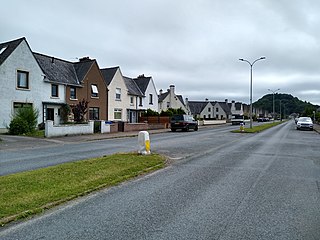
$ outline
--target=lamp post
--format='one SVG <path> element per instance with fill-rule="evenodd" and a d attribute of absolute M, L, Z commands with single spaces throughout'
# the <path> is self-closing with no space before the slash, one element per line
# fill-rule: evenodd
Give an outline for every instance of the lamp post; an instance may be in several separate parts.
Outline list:
<path fill-rule="evenodd" d="M 252 70 L 253 66 L 256 62 L 260 60 L 264 60 L 265 58 L 266 57 L 261 57 L 257 59 L 252 62 L 252 63 L 245 59 L 241 58 L 238 60 L 245 62 L 247 62 L 250 66 L 250 128 L 252 128 L 252 114 L 253 110 L 252 103 Z"/>
<path fill-rule="evenodd" d="M 270 90 L 273 94 L 273 120 L 274 118 L 273 122 L 275 119 L 275 106 L 274 95 L 277 91 L 281 90 L 279 89 L 274 90 L 268 89 L 269 92 Z"/>

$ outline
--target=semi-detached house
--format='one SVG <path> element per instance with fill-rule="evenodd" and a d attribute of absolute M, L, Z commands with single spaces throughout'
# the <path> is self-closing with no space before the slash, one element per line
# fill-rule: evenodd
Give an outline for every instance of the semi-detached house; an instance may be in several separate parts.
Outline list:
<path fill-rule="evenodd" d="M 37 53 L 34 54 L 45 75 L 45 81 L 51 84 L 52 87 L 59 84 L 64 86 L 65 95 L 64 102 L 73 107 L 81 101 L 84 100 L 88 102 L 88 110 L 85 116 L 86 120 L 107 120 L 107 94 L 108 94 L 105 82 L 96 60 L 89 59 L 88 57 L 82 58 L 77 62 L 71 62 Z M 53 120 L 48 117 L 47 115 L 47 120 Z M 57 92 L 57 96 L 59 97 L 59 92 Z"/>
<path fill-rule="evenodd" d="M 60 121 L 59 112 L 59 107 L 65 103 L 65 87 L 58 82 L 52 89 L 52 84 L 46 81 L 45 74 L 39 65 L 25 37 L 18 39 L 0 44 L 0 127 L 0 131 L 5 132 L 11 121 L 11 119 L 17 109 L 27 105 L 33 107 L 39 111 L 38 123 L 42 123 L 49 117 L 53 118 L 58 122 Z M 48 108 L 53 109 L 50 113 L 46 112 Z M 58 96 L 55 94 L 59 92 Z"/>

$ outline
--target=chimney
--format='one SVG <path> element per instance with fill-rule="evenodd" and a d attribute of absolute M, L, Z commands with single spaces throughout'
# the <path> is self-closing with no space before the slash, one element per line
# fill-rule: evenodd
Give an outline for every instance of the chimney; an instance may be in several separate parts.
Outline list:
<path fill-rule="evenodd" d="M 88 57 L 83 57 L 79 59 L 79 62 L 84 62 L 91 61 L 91 59 L 87 56 Z"/>
<path fill-rule="evenodd" d="M 228 103 L 228 99 L 225 99 L 225 103 L 227 104 Z"/>
<path fill-rule="evenodd" d="M 207 98 L 206 97 L 205 102 L 208 102 L 210 100 Z"/>
<path fill-rule="evenodd" d="M 174 95 L 175 90 L 175 86 L 174 85 L 170 85 L 170 93 L 173 93 Z"/>
<path fill-rule="evenodd" d="M 163 93 L 163 89 L 160 89 L 159 91 L 159 95 L 162 95 Z"/>

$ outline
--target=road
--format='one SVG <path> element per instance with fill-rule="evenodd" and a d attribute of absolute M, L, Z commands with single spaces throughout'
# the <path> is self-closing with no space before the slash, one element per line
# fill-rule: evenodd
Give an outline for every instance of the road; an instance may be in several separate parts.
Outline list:
<path fill-rule="evenodd" d="M 223 127 L 199 132 L 163 134 L 153 136 L 153 145 L 156 151 L 167 153 L 176 160 L 172 165 L 155 173 L 126 183 L 116 187 L 104 190 L 51 210 L 33 219 L 5 227 L 0 230 L 0 239 L 162 239 L 311 239 L 320 239 L 320 152 L 319 145 L 320 135 L 314 132 L 296 130 L 292 121 L 257 134 L 232 134 Z"/>
<path fill-rule="evenodd" d="M 41 140 L 35 139 L 22 145 L 22 149 L 10 149 L 8 150 L 4 147 L 0 148 L 0 176 L 25 171 L 51 166 L 67 162 L 74 161 L 121 152 L 137 151 L 139 149 L 137 137 L 130 137 L 126 138 L 121 138 L 109 139 L 85 142 L 73 142 L 63 141 L 63 138 L 58 138 L 58 140 Z M 151 136 L 151 143 L 152 151 L 155 151 L 166 154 L 173 158 L 178 158 L 185 157 L 198 152 L 206 151 L 212 147 L 217 147 L 226 142 L 220 141 L 219 136 L 225 138 L 228 142 L 234 140 L 234 134 L 230 134 L 230 130 L 240 128 L 237 126 L 228 126 L 224 125 L 212 128 L 203 128 L 196 132 L 167 132 L 163 134 L 156 134 Z M 194 138 L 200 140 L 193 143 L 194 148 L 190 148 L 190 139 Z"/>

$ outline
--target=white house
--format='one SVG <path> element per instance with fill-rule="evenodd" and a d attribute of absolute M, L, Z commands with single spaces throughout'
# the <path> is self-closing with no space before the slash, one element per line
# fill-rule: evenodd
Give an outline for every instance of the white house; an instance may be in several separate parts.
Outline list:
<path fill-rule="evenodd" d="M 127 87 L 127 93 L 129 97 L 130 101 L 129 101 L 127 106 L 126 107 L 127 117 L 127 121 L 131 123 L 137 123 L 140 112 L 143 111 L 143 101 L 144 95 L 136 83 L 132 78 L 124 77 L 123 78 Z"/>
<path fill-rule="evenodd" d="M 120 69 L 120 67 L 113 67 L 111 68 L 107 68 L 101 69 L 102 74 L 106 83 L 108 87 L 108 114 L 107 118 L 111 121 L 128 121 L 129 117 L 127 113 L 127 109 L 130 108 L 131 97 L 128 94 L 128 89 Z"/>
<path fill-rule="evenodd" d="M 162 90 L 160 90 L 159 95 L 159 111 L 165 111 L 169 109 L 170 108 L 174 109 L 178 109 L 180 108 L 185 111 L 185 113 L 189 114 L 190 112 L 190 111 L 186 106 L 181 95 L 176 95 L 175 92 L 175 87 L 174 85 L 170 85 L 170 89 L 167 90 L 164 94 Z"/>
<path fill-rule="evenodd" d="M 158 101 L 158 96 L 154 81 L 152 77 L 146 77 L 143 75 L 141 75 L 136 78 L 133 79 L 139 88 L 143 95 L 142 101 L 142 105 L 139 105 L 139 109 L 141 109 L 145 110 L 150 109 L 156 112 L 159 112 Z"/>
<path fill-rule="evenodd" d="M 11 121 L 11 119 L 17 109 L 26 105 L 32 106 L 39 111 L 38 123 L 42 123 L 48 115 L 46 112 L 47 106 L 51 107 L 55 110 L 51 112 L 53 120 L 59 121 L 59 114 L 55 104 L 59 102 L 65 102 L 65 88 L 57 83 L 54 87 L 51 84 L 44 81 L 44 74 L 33 54 L 30 47 L 25 38 L 21 38 L 9 42 L 1 43 L 0 46 L 0 82 L 1 86 L 0 91 L 0 131 L 4 132 Z"/>

